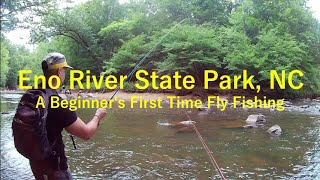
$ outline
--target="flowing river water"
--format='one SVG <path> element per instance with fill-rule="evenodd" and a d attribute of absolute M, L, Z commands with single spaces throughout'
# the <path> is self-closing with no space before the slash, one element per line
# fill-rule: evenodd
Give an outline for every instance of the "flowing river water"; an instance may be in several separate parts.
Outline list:
<path fill-rule="evenodd" d="M 196 125 L 221 168 L 227 179 L 320 179 L 320 103 L 315 101 L 299 102 L 294 103 L 294 108 L 287 108 L 284 112 L 271 111 L 267 109 L 228 109 L 223 112 L 213 109 L 208 112 L 203 112 L 193 109 L 172 109 L 164 107 L 163 109 L 109 109 L 109 116 L 99 127 L 98 131 L 90 141 L 84 141 L 75 137 L 77 149 L 74 149 L 68 134 L 64 131 L 64 141 L 66 145 L 66 152 L 74 179 L 220 179 L 219 175 L 211 163 L 195 132 L 180 133 L 177 129 L 160 126 L 158 122 L 182 121 L 189 120 L 185 112 L 188 111 L 192 120 L 196 121 Z M 11 126 L 12 119 L 21 94 L 2 93 L 1 101 L 1 179 L 34 179 L 27 160 L 16 151 L 14 147 Z M 267 121 L 265 126 L 255 129 L 241 129 L 248 115 L 260 113 L 265 114 Z M 274 124 L 280 125 L 284 130 L 284 134 L 279 137 L 271 136 L 265 131 Z M 80 109 L 76 112 L 83 119 L 91 119 L 95 109 Z M 300 108 L 301 105 L 308 105 L 307 108 Z"/>

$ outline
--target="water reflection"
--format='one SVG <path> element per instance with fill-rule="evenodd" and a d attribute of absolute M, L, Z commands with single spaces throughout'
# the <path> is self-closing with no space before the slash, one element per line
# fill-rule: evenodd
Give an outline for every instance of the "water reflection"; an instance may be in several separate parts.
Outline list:
<path fill-rule="evenodd" d="M 66 143 L 66 152 L 69 157 L 69 163 L 75 179 L 210 179 L 220 179 L 210 162 L 195 133 L 177 133 L 176 129 L 159 126 L 156 122 L 180 121 L 189 120 L 184 111 L 190 111 L 190 117 L 197 122 L 197 126 L 202 135 L 228 179 L 286 179 L 290 178 L 309 179 L 320 178 L 320 132 L 319 128 L 320 122 L 320 115 L 315 113 L 291 111 L 279 112 L 260 109 L 255 110 L 229 109 L 223 112 L 213 110 L 205 113 L 194 110 L 175 110 L 166 108 L 157 110 L 147 109 L 114 109 L 110 110 L 108 119 L 101 124 L 97 133 L 91 141 L 83 141 L 76 138 L 77 150 L 73 149 L 72 142 L 65 133 L 64 139 Z M 31 179 L 31 172 L 27 160 L 15 151 L 11 134 L 11 121 L 16 106 L 16 102 L 19 97 L 9 95 L 2 96 L 1 111 L 10 113 L 1 115 L 1 179 Z M 246 117 L 253 113 L 261 113 L 265 115 L 267 120 L 266 126 L 256 129 L 242 129 Z M 272 137 L 265 131 L 274 124 L 279 124 L 284 130 L 284 135 L 279 137 Z M 94 113 L 94 109 L 80 109 L 77 114 L 84 120 L 91 118 Z"/>

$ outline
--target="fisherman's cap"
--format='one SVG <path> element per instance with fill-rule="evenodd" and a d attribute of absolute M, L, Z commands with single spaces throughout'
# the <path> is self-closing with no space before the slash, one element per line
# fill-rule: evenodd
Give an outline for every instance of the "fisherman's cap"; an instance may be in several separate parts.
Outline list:
<path fill-rule="evenodd" d="M 51 70 L 61 68 L 66 68 L 73 69 L 73 67 L 69 66 L 67 63 L 65 56 L 63 54 L 55 52 L 51 53 L 50 53 L 43 59 L 42 68 L 44 70 Z M 47 63 L 44 63 L 45 62 Z"/>

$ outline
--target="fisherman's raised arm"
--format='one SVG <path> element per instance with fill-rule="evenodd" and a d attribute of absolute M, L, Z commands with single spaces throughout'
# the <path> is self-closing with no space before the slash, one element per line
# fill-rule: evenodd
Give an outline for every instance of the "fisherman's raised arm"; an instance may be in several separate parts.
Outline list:
<path fill-rule="evenodd" d="M 73 135 L 85 140 L 89 140 L 95 133 L 100 122 L 104 117 L 106 113 L 106 109 L 100 108 L 96 111 L 96 112 L 91 121 L 86 124 L 78 117 L 76 121 L 64 129 L 68 132 Z"/>

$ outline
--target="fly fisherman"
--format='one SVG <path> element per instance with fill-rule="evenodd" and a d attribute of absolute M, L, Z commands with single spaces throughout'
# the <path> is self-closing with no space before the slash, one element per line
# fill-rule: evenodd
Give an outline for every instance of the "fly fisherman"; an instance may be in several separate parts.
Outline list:
<path fill-rule="evenodd" d="M 85 140 L 89 140 L 95 133 L 98 127 L 100 122 L 104 117 L 106 113 L 106 109 L 98 109 L 90 121 L 86 124 L 78 117 L 75 111 L 71 111 L 67 108 L 57 107 L 59 108 L 50 108 L 50 96 L 59 96 L 56 91 L 52 89 L 47 89 L 43 90 L 36 90 L 27 92 L 21 99 L 12 125 L 15 144 L 18 151 L 30 160 L 30 165 L 34 175 L 37 180 L 52 179 L 66 180 L 73 179 L 67 164 L 67 160 L 64 149 L 64 145 L 62 137 L 62 130 L 64 129 L 71 134 Z M 73 68 L 67 64 L 65 56 L 59 53 L 49 53 L 42 63 L 42 69 L 47 81 L 52 76 L 56 75 L 60 80 L 61 84 L 64 82 L 67 69 L 68 70 Z M 45 101 L 47 98 L 49 103 L 47 110 L 43 109 L 37 112 L 47 111 L 47 116 L 44 115 L 45 118 L 31 118 L 25 116 L 36 113 L 28 113 L 27 110 L 30 111 L 36 108 L 25 108 L 34 102 L 30 102 L 35 96 L 40 97 L 38 96 L 44 97 Z M 30 123 L 30 118 L 34 121 L 44 121 L 45 127 L 43 131 L 40 127 L 41 123 Z M 38 134 L 27 134 L 32 131 L 25 131 L 26 127 L 33 129 L 32 133 L 40 133 Z M 57 82 L 53 81 L 52 85 L 55 86 Z M 43 139 L 37 141 L 38 138 Z M 59 97 L 60 101 L 63 99 Z M 44 90 L 45 93 L 41 94 Z M 44 135 L 46 137 L 40 137 Z M 32 126 L 28 124 L 29 122 Z"/>

